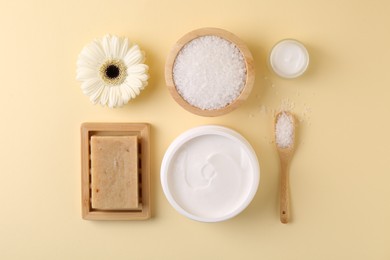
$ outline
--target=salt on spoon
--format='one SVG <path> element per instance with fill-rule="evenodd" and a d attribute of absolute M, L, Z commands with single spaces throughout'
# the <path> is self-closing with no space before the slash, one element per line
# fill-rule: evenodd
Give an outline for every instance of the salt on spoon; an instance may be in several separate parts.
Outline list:
<path fill-rule="evenodd" d="M 278 113 L 275 117 L 274 127 L 275 135 L 275 141 L 278 153 L 280 158 L 281 170 L 280 193 L 280 218 L 281 222 L 285 224 L 289 222 L 290 216 L 290 205 L 289 184 L 289 168 L 291 160 L 293 156 L 295 145 L 295 130 L 296 122 L 295 118 L 293 114 L 287 111 L 283 111 Z"/>

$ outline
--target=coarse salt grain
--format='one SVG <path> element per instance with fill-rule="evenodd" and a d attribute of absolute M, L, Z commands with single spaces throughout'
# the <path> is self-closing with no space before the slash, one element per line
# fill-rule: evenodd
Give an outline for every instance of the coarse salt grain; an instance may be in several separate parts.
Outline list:
<path fill-rule="evenodd" d="M 278 116 L 275 128 L 275 137 L 278 147 L 283 148 L 287 148 L 291 146 L 293 142 L 294 136 L 294 127 L 293 122 L 291 118 L 287 113 L 283 112 Z"/>
<path fill-rule="evenodd" d="M 177 91 L 181 95 L 184 100 L 193 106 L 205 110 L 214 110 L 223 108 L 232 103 L 241 93 L 245 84 L 247 74 L 245 60 L 239 49 L 232 43 L 218 36 L 201 36 L 187 43 L 181 50 L 177 56 L 173 68 L 173 77 Z"/>

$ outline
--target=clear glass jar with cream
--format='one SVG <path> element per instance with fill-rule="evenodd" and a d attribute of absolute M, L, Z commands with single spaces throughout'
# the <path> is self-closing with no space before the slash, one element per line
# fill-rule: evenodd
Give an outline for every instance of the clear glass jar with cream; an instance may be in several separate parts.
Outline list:
<path fill-rule="evenodd" d="M 284 39 L 286 40 L 279 41 L 272 49 L 270 53 L 269 60 L 269 64 L 272 69 L 277 75 L 281 77 L 290 79 L 298 77 L 302 75 L 306 71 L 309 64 L 309 54 L 305 46 L 300 42 L 296 40 L 292 39 Z"/>

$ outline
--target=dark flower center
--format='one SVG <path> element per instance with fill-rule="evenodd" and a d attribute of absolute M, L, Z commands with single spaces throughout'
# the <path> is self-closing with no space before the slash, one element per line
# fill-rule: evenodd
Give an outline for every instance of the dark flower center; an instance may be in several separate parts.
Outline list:
<path fill-rule="evenodd" d="M 127 68 L 123 62 L 122 60 L 107 60 L 100 66 L 99 70 L 101 78 L 104 82 L 106 84 L 111 86 L 115 86 L 119 85 L 123 83 L 127 76 L 126 70 Z"/>
<path fill-rule="evenodd" d="M 111 64 L 113 65 L 109 65 L 106 69 L 105 73 L 108 78 L 113 79 L 117 78 L 118 77 L 120 73 L 120 69 L 115 65 Z"/>

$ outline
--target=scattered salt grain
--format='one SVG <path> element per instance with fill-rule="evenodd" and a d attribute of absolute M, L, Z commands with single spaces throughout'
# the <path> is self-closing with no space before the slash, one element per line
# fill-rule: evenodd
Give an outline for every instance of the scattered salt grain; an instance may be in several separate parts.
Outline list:
<path fill-rule="evenodd" d="M 294 134 L 294 127 L 293 122 L 291 118 L 287 113 L 283 112 L 278 116 L 275 128 L 275 137 L 277 145 L 281 148 L 287 148 L 291 146 L 293 142 Z"/>
<path fill-rule="evenodd" d="M 280 111 L 290 111 L 294 110 L 295 106 L 295 102 L 291 101 L 289 98 L 285 98 L 281 100 L 280 109 Z"/>
<path fill-rule="evenodd" d="M 267 106 L 263 105 L 262 105 L 260 106 L 259 107 L 259 112 L 263 114 L 267 114 L 268 112 L 268 110 Z"/>
<path fill-rule="evenodd" d="M 201 36 L 187 43 L 181 50 L 177 56 L 173 68 L 173 77 L 177 91 L 182 97 L 186 101 L 193 106 L 205 110 L 215 110 L 225 107 L 234 101 L 241 93 L 245 84 L 246 76 L 247 72 L 244 57 L 236 46 L 232 43 L 218 36 Z"/>

